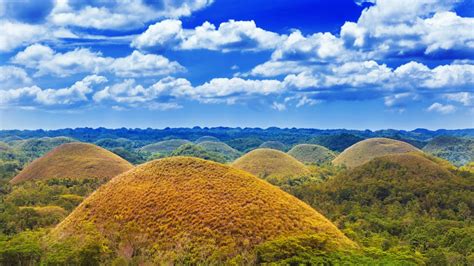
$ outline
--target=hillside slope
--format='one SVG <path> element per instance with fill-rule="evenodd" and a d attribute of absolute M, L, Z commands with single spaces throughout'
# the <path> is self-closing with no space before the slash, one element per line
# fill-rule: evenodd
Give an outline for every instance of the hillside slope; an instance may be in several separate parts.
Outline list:
<path fill-rule="evenodd" d="M 182 145 L 187 144 L 191 144 L 192 142 L 182 139 L 172 139 L 168 140 L 162 141 L 156 143 L 150 144 L 143 147 L 140 150 L 152 153 L 158 153 L 166 155 L 169 154 L 178 148 Z"/>
<path fill-rule="evenodd" d="M 56 178 L 87 179 L 85 178 L 111 178 L 134 167 L 128 162 L 111 152 L 92 144 L 75 142 L 64 144 L 54 149 L 45 155 L 35 160 L 10 181 L 11 184 L 17 184 L 24 181 L 31 180 L 42 180 Z"/>
<path fill-rule="evenodd" d="M 232 161 L 240 157 L 241 153 L 235 149 L 231 147 L 225 143 L 221 142 L 205 141 L 198 143 L 198 146 L 202 147 L 204 150 L 217 153 L 224 157 L 227 161 Z"/>
<path fill-rule="evenodd" d="M 353 248 L 355 244 L 346 237 L 328 220 L 304 203 L 274 186 L 247 173 L 221 164 L 189 157 L 171 157 L 150 162 L 139 166 L 133 170 L 118 176 L 100 188 L 89 197 L 52 231 L 52 238 L 63 240 L 69 237 L 81 237 L 85 234 L 84 227 L 93 227 L 102 237 L 111 241 L 113 251 L 120 254 L 124 245 L 133 251 L 129 255 L 152 250 L 157 255 L 155 263 L 177 263 L 185 261 L 197 263 L 210 263 L 210 259 L 220 261 L 250 251 L 258 244 L 281 237 L 308 235 L 315 235 L 322 240 L 320 250 L 331 250 Z M 137 229 L 130 236 L 131 228 Z M 139 239 L 134 238 L 139 235 Z"/>
<path fill-rule="evenodd" d="M 433 155 L 447 160 L 457 166 L 461 166 L 474 161 L 474 138 L 465 138 L 449 136 L 441 136 L 433 139 L 429 141 L 427 145 L 422 150 Z"/>
<path fill-rule="evenodd" d="M 407 143 L 396 140 L 385 138 L 371 138 L 359 142 L 353 145 L 345 150 L 334 159 L 333 162 L 336 165 L 344 165 L 349 168 L 353 168 L 368 162 L 372 159 L 386 155 L 413 152 L 419 152 L 420 150 L 413 146 Z"/>
<path fill-rule="evenodd" d="M 332 161 L 336 156 L 336 154 L 330 150 L 322 146 L 314 144 L 300 144 L 293 147 L 288 153 L 290 155 L 294 157 L 301 162 L 305 163 L 316 164 L 323 164 Z"/>

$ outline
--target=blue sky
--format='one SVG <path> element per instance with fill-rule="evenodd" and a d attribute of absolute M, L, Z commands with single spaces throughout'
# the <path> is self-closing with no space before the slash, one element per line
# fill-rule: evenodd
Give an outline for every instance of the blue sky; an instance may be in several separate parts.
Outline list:
<path fill-rule="evenodd" d="M 340 0 L 334 1 L 312 0 L 213 0 L 129 0 L 87 1 L 61 0 L 41 1 L 29 0 L 0 1 L 0 129 L 18 128 L 109 127 L 181 127 L 204 126 L 352 128 L 363 129 L 465 128 L 474 126 L 474 5 L 473 1 L 397 0 Z"/>

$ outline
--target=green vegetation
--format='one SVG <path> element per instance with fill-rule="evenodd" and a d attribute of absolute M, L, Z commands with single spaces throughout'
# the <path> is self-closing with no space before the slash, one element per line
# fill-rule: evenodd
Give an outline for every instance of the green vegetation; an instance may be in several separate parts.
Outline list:
<path fill-rule="evenodd" d="M 325 182 L 303 184 L 287 189 L 293 194 L 311 205 L 331 219 L 350 237 L 366 247 L 379 249 L 385 252 L 402 252 L 414 255 L 420 254 L 424 262 L 433 265 L 472 265 L 474 257 L 474 227 L 473 223 L 474 213 L 474 176 L 470 174 L 447 170 L 445 166 L 418 154 L 400 154 L 381 157 L 348 171 L 344 171 Z"/>
<path fill-rule="evenodd" d="M 138 150 L 132 150 L 121 147 L 117 147 L 119 148 L 114 148 L 110 149 L 110 151 L 124 159 L 129 162 L 135 165 L 140 164 L 146 162 L 150 158 L 150 154 L 149 153 Z"/>
<path fill-rule="evenodd" d="M 311 164 L 315 164 L 319 165 L 331 162 L 336 156 L 335 153 L 324 147 L 319 145 L 311 144 L 300 144 L 293 147 L 288 153 L 290 155 L 294 157 L 298 160 L 303 163 Z"/>
<path fill-rule="evenodd" d="M 170 154 L 170 156 L 181 156 L 194 157 L 212 161 L 224 163 L 227 160 L 222 155 L 218 153 L 205 150 L 204 148 L 199 145 L 189 144 L 184 144 Z"/>
<path fill-rule="evenodd" d="M 164 155 L 168 155 L 170 154 L 181 146 L 185 144 L 191 144 L 191 142 L 187 140 L 181 139 L 172 139 L 168 140 L 162 141 L 156 143 L 147 145 L 141 148 L 140 150 L 143 151 L 151 153 L 156 153 Z"/>
<path fill-rule="evenodd" d="M 407 143 L 396 140 L 385 138 L 371 138 L 359 142 L 353 145 L 345 150 L 334 159 L 333 162 L 336 165 L 344 166 L 349 168 L 353 168 L 361 165 L 368 162 L 373 159 L 379 157 L 392 154 L 396 154 L 414 152 L 421 152 L 420 150 L 413 146 Z"/>
<path fill-rule="evenodd" d="M 223 157 L 224 157 L 225 161 L 229 162 L 233 161 L 242 155 L 241 154 L 241 153 L 228 145 L 222 142 L 217 142 L 205 141 L 200 143 L 197 145 L 201 147 L 205 150 L 209 152 L 216 153 Z"/>
<path fill-rule="evenodd" d="M 258 147 L 260 148 L 264 148 L 273 149 L 285 152 L 287 151 L 287 146 L 284 144 L 278 141 L 267 141 L 263 143 Z"/>
<path fill-rule="evenodd" d="M 14 148 L 20 151 L 29 158 L 34 159 L 38 158 L 42 156 L 56 147 L 66 143 L 74 142 L 75 140 L 71 138 L 67 137 L 43 137 L 45 138 L 32 139 L 17 141 L 13 143 Z"/>
<path fill-rule="evenodd" d="M 317 144 L 325 147 L 333 151 L 342 152 L 347 148 L 358 142 L 362 141 L 364 138 L 351 134 L 345 133 L 341 133 L 343 134 L 322 135 L 311 138 L 307 143 L 313 144 Z"/>
<path fill-rule="evenodd" d="M 457 166 L 462 166 L 470 162 L 474 161 L 474 138 L 465 138 L 450 136 L 441 136 L 433 139 L 429 141 L 427 145 L 423 148 L 423 152 L 424 151 L 438 157 L 446 159 L 452 163 Z"/>
<path fill-rule="evenodd" d="M 56 148 L 42 157 L 36 160 L 30 164 L 11 180 L 11 184 L 17 184 L 25 181 L 32 180 L 59 178 L 84 179 L 89 178 L 109 179 L 132 168 L 131 164 L 115 154 L 92 144 L 75 142 L 64 144 Z"/>
<path fill-rule="evenodd" d="M 254 137 L 250 137 L 246 138 L 238 138 L 227 141 L 227 144 L 233 148 L 237 150 L 245 153 L 250 151 L 259 147 L 263 142 L 261 139 Z"/>
<path fill-rule="evenodd" d="M 219 142 L 221 141 L 217 138 L 213 136 L 204 136 L 199 138 L 194 142 L 197 144 L 204 142 Z"/>

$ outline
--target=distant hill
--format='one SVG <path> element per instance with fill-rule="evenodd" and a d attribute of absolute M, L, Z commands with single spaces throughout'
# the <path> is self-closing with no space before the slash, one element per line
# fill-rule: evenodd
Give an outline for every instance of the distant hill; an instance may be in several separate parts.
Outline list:
<path fill-rule="evenodd" d="M 288 147 L 284 144 L 278 141 L 267 141 L 263 143 L 258 147 L 261 148 L 266 148 L 278 150 L 286 152 L 287 148 Z"/>
<path fill-rule="evenodd" d="M 336 154 L 330 150 L 322 146 L 314 144 L 300 144 L 293 147 L 288 153 L 290 155 L 294 157 L 301 162 L 305 163 L 316 164 L 322 164 L 330 162 L 336 157 Z"/>
<path fill-rule="evenodd" d="M 92 144 L 75 142 L 61 145 L 40 158 L 35 160 L 9 182 L 15 184 L 30 180 L 42 180 L 56 178 L 85 179 L 88 178 L 102 178 L 107 179 L 126 171 L 133 167 L 130 163 L 111 152 Z"/>
<path fill-rule="evenodd" d="M 41 138 L 31 139 L 17 141 L 13 142 L 13 146 L 17 149 L 22 152 L 27 156 L 31 158 L 37 158 L 45 154 L 50 151 L 54 148 L 66 143 L 74 142 L 75 140 L 71 138 L 67 137 L 45 137 Z"/>
<path fill-rule="evenodd" d="M 156 143 L 150 144 L 143 147 L 140 150 L 152 153 L 169 154 L 178 148 L 182 145 L 187 144 L 191 144 L 192 142 L 182 139 L 172 139 L 168 140 L 162 141 Z"/>
<path fill-rule="evenodd" d="M 122 148 L 130 149 L 134 147 L 134 142 L 128 139 L 122 138 L 113 139 L 111 138 L 104 138 L 106 139 L 101 139 L 95 142 L 95 144 L 99 146 L 107 149 Z"/>
<path fill-rule="evenodd" d="M 262 180 L 242 171 L 217 163 L 189 157 L 171 157 L 150 162 L 139 166 L 133 170 L 119 176 L 102 186 L 89 197 L 52 231 L 51 238 L 79 245 L 84 242 L 73 239 L 93 239 L 102 243 L 114 254 L 129 258 L 138 255 L 155 254 L 149 261 L 153 258 L 154 264 L 186 264 L 190 262 L 194 264 L 228 264 L 235 256 L 245 261 L 255 261 L 256 252 L 255 247 L 268 241 L 279 240 L 281 244 L 282 238 L 296 239 L 307 236 L 307 246 L 323 252 L 352 249 L 356 246 L 328 220 L 301 201 Z"/>
<path fill-rule="evenodd" d="M 336 165 L 343 165 L 349 168 L 352 168 L 363 164 L 369 161 L 374 158 L 380 157 L 386 155 L 403 153 L 414 152 L 419 152 L 420 150 L 413 146 L 407 143 L 396 140 L 385 138 L 372 138 L 365 140 L 361 141 L 353 145 L 345 150 L 334 159 L 333 162 Z"/>
<path fill-rule="evenodd" d="M 198 144 L 202 142 L 219 142 L 221 141 L 217 138 L 213 136 L 203 136 L 199 138 L 194 142 Z"/>
<path fill-rule="evenodd" d="M 216 162 L 224 163 L 225 161 L 226 163 L 226 159 L 222 154 L 206 150 L 201 146 L 200 145 L 192 144 L 186 144 L 182 145 L 171 153 L 170 156 L 185 156 L 199 158 Z"/>
<path fill-rule="evenodd" d="M 321 145 L 333 151 L 341 152 L 352 145 L 358 142 L 363 140 L 364 138 L 351 134 L 345 133 L 341 133 L 343 134 L 323 135 L 318 136 L 311 138 L 308 142 L 308 143 Z"/>
<path fill-rule="evenodd" d="M 457 166 L 461 166 L 474 161 L 474 138 L 463 137 L 445 136 L 441 136 L 433 139 L 429 141 L 427 145 L 423 149 L 423 151 L 447 160 Z"/>
<path fill-rule="evenodd" d="M 241 154 L 241 153 L 235 149 L 226 144 L 222 142 L 204 141 L 197 144 L 205 150 L 211 152 L 217 153 L 224 157 L 226 161 L 233 161 L 242 155 Z"/>
<path fill-rule="evenodd" d="M 262 178 L 270 178 L 268 177 L 279 178 L 294 177 L 308 175 L 309 171 L 305 165 L 286 153 L 273 149 L 256 149 L 244 155 L 235 161 L 232 165 L 234 167 L 248 172 Z"/>

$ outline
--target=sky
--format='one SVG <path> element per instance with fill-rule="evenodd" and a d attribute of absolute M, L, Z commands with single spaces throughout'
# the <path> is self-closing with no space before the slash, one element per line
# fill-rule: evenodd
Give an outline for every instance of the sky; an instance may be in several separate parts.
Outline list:
<path fill-rule="evenodd" d="M 71 127 L 145 128 L 186 127 L 198 126 L 336 128 L 361 129 L 474 128 L 474 0 L 333 0 L 173 0 L 0 0 L 0 129 L 51 129 Z"/>

